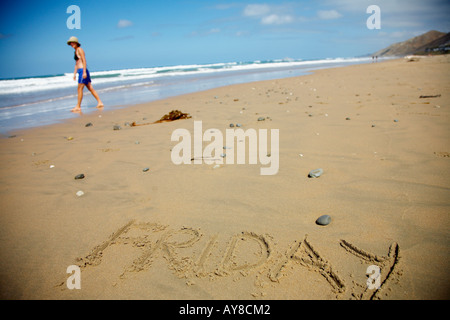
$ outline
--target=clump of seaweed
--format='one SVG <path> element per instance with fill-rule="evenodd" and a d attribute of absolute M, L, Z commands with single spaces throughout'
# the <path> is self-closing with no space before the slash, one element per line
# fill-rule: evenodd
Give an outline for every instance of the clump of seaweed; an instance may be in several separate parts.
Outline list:
<path fill-rule="evenodd" d="M 157 123 L 168 122 L 183 119 L 188 119 L 192 117 L 187 113 L 184 113 L 178 110 L 172 110 L 167 114 L 162 117 L 161 118 L 161 119 L 152 123 L 136 124 L 138 123 L 134 122 L 130 125 L 133 126 L 139 126 L 153 124 Z"/>

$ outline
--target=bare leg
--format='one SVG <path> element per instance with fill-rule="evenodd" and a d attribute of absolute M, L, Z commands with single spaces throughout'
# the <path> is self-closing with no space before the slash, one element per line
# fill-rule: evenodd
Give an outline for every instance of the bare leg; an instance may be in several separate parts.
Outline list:
<path fill-rule="evenodd" d="M 90 83 L 86 85 L 88 89 L 92 94 L 98 102 L 97 108 L 103 108 L 104 106 L 104 105 L 97 93 L 93 87 L 91 83 Z"/>
<path fill-rule="evenodd" d="M 85 85 L 83 84 L 78 84 L 78 102 L 76 107 L 71 110 L 71 112 L 75 112 L 80 113 L 81 111 L 81 104 L 83 97 L 83 90 Z"/>

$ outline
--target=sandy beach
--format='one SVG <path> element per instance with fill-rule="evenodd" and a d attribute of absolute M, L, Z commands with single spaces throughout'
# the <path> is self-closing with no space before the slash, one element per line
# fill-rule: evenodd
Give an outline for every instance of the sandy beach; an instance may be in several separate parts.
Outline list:
<path fill-rule="evenodd" d="M 1 139 L 0 213 L 0 294 L 2 299 L 231 299 L 280 300 L 303 299 L 448 299 L 450 295 L 449 257 L 450 159 L 450 56 L 420 57 L 416 62 L 403 59 L 315 71 L 312 75 L 229 86 L 110 111 L 106 109 L 53 125 L 15 132 Z M 242 130 L 279 130 L 279 168 L 275 175 L 260 175 L 263 163 L 226 164 L 173 164 L 170 151 L 178 144 L 170 139 L 175 129 L 187 129 L 194 137 L 194 124 L 201 120 L 203 133 L 216 129 L 224 134 L 231 124 L 240 124 Z M 80 266 L 81 289 L 69 289 L 67 268 L 72 265 Z M 150 124 L 174 109 L 190 114 L 190 119 Z M 316 225 L 316 218 L 329 214 L 332 222 L 325 226 Z M 308 178 L 308 172 L 320 168 L 324 171 L 320 177 Z M 224 144 L 224 155 L 238 147 Z M 377 287 L 366 284 L 376 284 L 376 270 L 381 270 Z M 73 179 L 83 173 L 85 179 Z"/>

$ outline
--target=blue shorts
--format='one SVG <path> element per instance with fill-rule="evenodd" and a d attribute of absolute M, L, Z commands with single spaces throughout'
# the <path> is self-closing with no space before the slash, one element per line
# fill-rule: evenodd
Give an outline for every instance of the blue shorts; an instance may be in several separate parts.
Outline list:
<path fill-rule="evenodd" d="M 84 80 L 83 77 L 83 68 L 81 68 L 77 70 L 78 74 L 78 83 L 80 84 L 82 83 L 86 85 L 90 83 L 91 81 L 89 70 L 86 70 L 87 77 Z"/>

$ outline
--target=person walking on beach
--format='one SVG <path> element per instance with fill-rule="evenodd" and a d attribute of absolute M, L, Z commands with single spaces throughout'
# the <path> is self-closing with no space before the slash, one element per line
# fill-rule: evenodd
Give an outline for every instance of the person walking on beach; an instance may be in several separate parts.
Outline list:
<path fill-rule="evenodd" d="M 76 107 L 70 111 L 73 112 L 81 113 L 81 104 L 83 96 L 83 92 L 85 85 L 98 102 L 97 108 L 103 108 L 104 105 L 97 93 L 94 89 L 91 83 L 90 75 L 88 70 L 84 51 L 81 47 L 81 45 L 76 37 L 71 37 L 67 42 L 68 45 L 75 49 L 75 53 L 74 57 L 75 61 L 74 77 L 74 81 L 76 81 L 76 76 L 78 72 L 78 102 Z"/>

